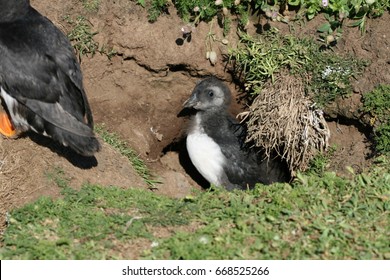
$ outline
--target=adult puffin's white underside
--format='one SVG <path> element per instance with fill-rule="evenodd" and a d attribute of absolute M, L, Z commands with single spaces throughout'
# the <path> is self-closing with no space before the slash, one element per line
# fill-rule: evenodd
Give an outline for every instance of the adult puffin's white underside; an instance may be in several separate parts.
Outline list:
<path fill-rule="evenodd" d="M 212 184 L 219 186 L 223 184 L 221 180 L 224 171 L 223 167 L 226 161 L 226 159 L 217 143 L 205 133 L 203 129 L 200 125 L 200 116 L 196 114 L 194 124 L 190 132 L 188 133 L 186 141 L 187 150 L 190 158 L 193 164 L 201 175 L 208 181 Z"/>
<path fill-rule="evenodd" d="M 18 130 L 20 132 L 31 130 L 37 133 L 38 131 L 32 126 L 28 124 L 27 120 L 20 115 L 17 111 L 16 108 L 18 105 L 18 101 L 9 94 L 2 88 L 4 87 L 0 87 L 0 95 L 3 99 L 8 110 L 12 121 L 12 123 Z M 47 137 L 51 137 L 45 132 L 47 131 L 43 131 L 41 134 Z"/>
<path fill-rule="evenodd" d="M 4 87 L 0 87 L 0 95 L 4 101 L 6 106 L 8 109 L 13 125 L 22 131 L 26 131 L 29 129 L 31 129 L 35 131 L 35 129 L 28 124 L 26 120 L 19 115 L 15 109 L 16 108 L 18 103 L 17 100 L 7 93 L 3 88 Z"/>

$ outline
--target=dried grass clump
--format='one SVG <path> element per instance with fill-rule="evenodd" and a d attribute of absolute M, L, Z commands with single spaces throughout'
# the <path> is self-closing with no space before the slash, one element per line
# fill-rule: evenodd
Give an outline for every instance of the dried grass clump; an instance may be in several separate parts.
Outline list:
<path fill-rule="evenodd" d="M 276 78 L 274 84 L 270 82 L 266 83 L 261 92 L 255 99 L 250 108 L 249 119 L 247 123 L 248 127 L 248 131 L 247 142 L 252 142 L 257 146 L 263 148 L 269 157 L 275 151 L 287 161 L 291 173 L 294 177 L 296 171 L 303 171 L 307 169 L 310 161 L 318 152 L 326 151 L 329 144 L 330 132 L 321 110 L 317 108 L 311 99 L 305 95 L 302 78 L 285 74 L 279 74 Z"/>

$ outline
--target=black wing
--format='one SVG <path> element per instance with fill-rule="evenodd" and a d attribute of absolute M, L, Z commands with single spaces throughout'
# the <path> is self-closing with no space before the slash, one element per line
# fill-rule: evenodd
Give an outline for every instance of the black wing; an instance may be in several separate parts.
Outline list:
<path fill-rule="evenodd" d="M 239 123 L 229 115 L 221 112 L 220 117 L 215 117 L 212 125 L 213 129 L 205 132 L 210 135 L 219 145 L 223 154 L 229 160 L 224 169 L 230 183 L 245 189 L 248 184 L 251 188 L 257 183 L 269 184 L 274 182 L 287 181 L 288 177 L 286 174 L 287 169 L 286 165 L 277 158 L 273 159 L 266 158 L 264 152 L 259 149 L 252 147 L 251 144 L 245 143 L 247 130 L 245 125 Z"/>
<path fill-rule="evenodd" d="M 0 23 L 0 83 L 7 93 L 44 119 L 63 129 L 79 135 L 91 136 L 91 129 L 84 129 L 86 125 L 91 128 L 93 124 L 92 114 L 83 88 L 81 71 L 71 46 L 65 35 L 46 18 L 30 7 L 28 15 L 22 19 L 12 22 Z M 50 114 L 43 113 L 50 112 Z"/>

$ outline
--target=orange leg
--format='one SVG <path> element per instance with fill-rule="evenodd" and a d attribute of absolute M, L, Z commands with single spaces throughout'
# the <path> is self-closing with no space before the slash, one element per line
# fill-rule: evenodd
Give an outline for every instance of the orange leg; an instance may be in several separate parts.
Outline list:
<path fill-rule="evenodd" d="M 16 131 L 12 124 L 10 119 L 6 113 L 4 112 L 0 112 L 0 134 L 1 134 L 7 137 L 12 137 L 16 136 Z"/>

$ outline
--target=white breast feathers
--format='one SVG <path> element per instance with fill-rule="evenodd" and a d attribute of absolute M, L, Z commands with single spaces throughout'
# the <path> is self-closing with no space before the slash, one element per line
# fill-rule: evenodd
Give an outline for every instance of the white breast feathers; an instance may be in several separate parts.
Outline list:
<path fill-rule="evenodd" d="M 212 184 L 219 186 L 222 184 L 221 179 L 222 175 L 224 172 L 223 167 L 226 161 L 226 159 L 217 143 L 204 132 L 200 125 L 200 117 L 196 115 L 194 125 L 187 136 L 186 144 L 188 153 L 191 160 L 193 164 L 201 175 L 208 181 Z"/>

